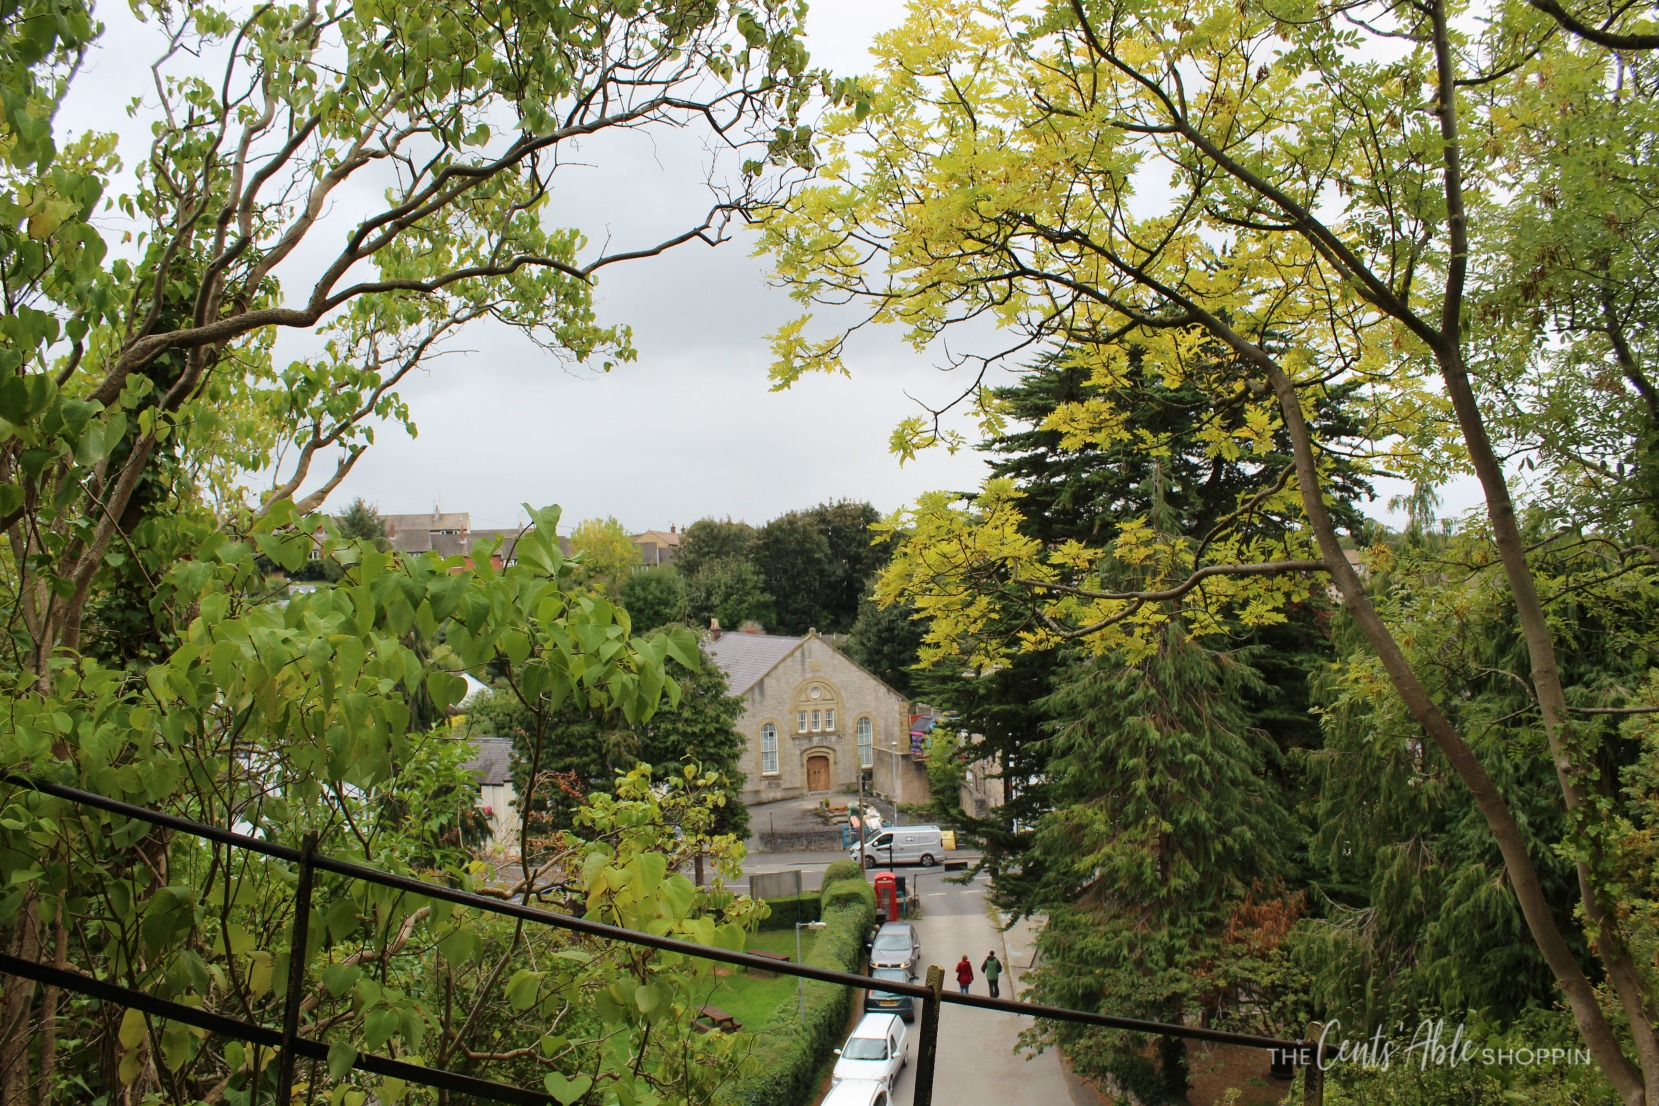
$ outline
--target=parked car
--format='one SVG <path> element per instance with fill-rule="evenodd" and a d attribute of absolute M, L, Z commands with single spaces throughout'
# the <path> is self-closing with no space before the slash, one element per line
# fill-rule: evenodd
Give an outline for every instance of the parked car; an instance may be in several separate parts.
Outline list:
<path fill-rule="evenodd" d="M 888 922 L 879 927 L 870 948 L 869 963 L 870 969 L 889 968 L 903 969 L 911 979 L 916 976 L 920 957 L 919 937 L 913 924 L 906 922 Z"/>
<path fill-rule="evenodd" d="M 879 1082 L 849 1080 L 833 1084 L 827 1096 L 823 1100 L 820 1106 L 892 1106 L 888 1088 Z"/>
<path fill-rule="evenodd" d="M 872 986 L 865 991 L 863 1010 L 867 1013 L 883 1013 L 898 1016 L 907 1023 L 914 1020 L 914 998 L 909 995 L 889 993 Z M 872 979 L 896 982 L 910 982 L 910 972 L 904 968 L 878 968 L 870 972 Z"/>
<path fill-rule="evenodd" d="M 881 864 L 919 864 L 924 867 L 933 867 L 944 854 L 943 838 L 938 826 L 908 826 L 884 829 L 870 840 L 850 851 L 850 858 L 869 869 Z"/>
<path fill-rule="evenodd" d="M 889 1014 L 866 1014 L 840 1049 L 836 1050 L 837 1060 L 832 1075 L 834 1081 L 878 1082 L 891 1091 L 902 1069 L 908 1063 L 906 1029 L 902 1018 Z"/>

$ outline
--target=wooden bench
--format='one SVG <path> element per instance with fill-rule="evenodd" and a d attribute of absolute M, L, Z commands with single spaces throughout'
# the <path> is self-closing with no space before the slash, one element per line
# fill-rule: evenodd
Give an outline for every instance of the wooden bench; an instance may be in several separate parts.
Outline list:
<path fill-rule="evenodd" d="M 780 963 L 789 963 L 792 959 L 791 955 L 756 950 L 748 950 L 751 954 Z M 776 977 L 777 973 L 757 966 L 752 966 L 745 969 L 749 974 L 757 978 L 767 979 Z"/>
<path fill-rule="evenodd" d="M 698 1007 L 699 1018 L 696 1023 L 699 1028 L 705 1031 L 718 1030 L 728 1033 L 736 1032 L 741 1029 L 741 1024 L 730 1014 L 711 1004 Z"/>

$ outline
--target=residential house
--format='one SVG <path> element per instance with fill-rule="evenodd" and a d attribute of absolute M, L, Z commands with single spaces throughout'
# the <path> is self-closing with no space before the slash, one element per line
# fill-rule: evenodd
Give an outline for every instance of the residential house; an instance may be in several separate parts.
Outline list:
<path fill-rule="evenodd" d="M 750 746 L 743 768 L 748 777 L 741 799 L 756 802 L 821 793 L 858 791 L 860 770 L 869 770 L 868 785 L 877 793 L 907 804 L 926 802 L 929 794 L 925 763 L 911 745 L 909 701 L 811 631 L 803 637 L 722 631 L 714 624 L 705 648 L 727 677 L 729 694 L 742 699 L 745 708 L 737 724 Z"/>
<path fill-rule="evenodd" d="M 475 737 L 470 740 L 476 752 L 463 766 L 473 772 L 480 785 L 479 805 L 489 820 L 491 832 L 490 846 L 510 854 L 515 854 L 519 847 L 516 796 L 511 769 L 513 743 L 510 739 L 498 737 Z"/>
<path fill-rule="evenodd" d="M 492 565 L 498 569 L 515 563 L 515 545 L 526 527 L 472 528 L 469 512 L 444 512 L 435 507 L 430 514 L 386 514 L 380 516 L 392 548 L 402 553 L 421 554 L 431 552 L 447 557 L 461 556 L 467 568 L 472 566 L 472 552 L 479 543 L 489 541 L 501 543 L 491 557 Z M 314 546 L 311 555 L 312 560 L 320 558 L 324 531 L 320 525 L 313 532 Z M 571 551 L 568 538 L 559 536 L 560 551 L 568 557 Z"/>
<path fill-rule="evenodd" d="M 380 514 L 390 544 L 399 551 L 410 553 L 438 552 L 442 555 L 465 555 L 469 550 L 470 514 L 466 512 L 443 512 L 436 506 L 430 514 Z"/>
<path fill-rule="evenodd" d="M 682 536 L 675 525 L 671 524 L 670 531 L 649 530 L 641 534 L 633 536 L 632 541 L 640 553 L 642 567 L 662 567 L 672 564 L 677 554 Z"/>

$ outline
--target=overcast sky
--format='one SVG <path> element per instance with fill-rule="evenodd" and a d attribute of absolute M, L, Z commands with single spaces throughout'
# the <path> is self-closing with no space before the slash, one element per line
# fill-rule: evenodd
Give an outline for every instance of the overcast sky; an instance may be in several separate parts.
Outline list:
<path fill-rule="evenodd" d="M 905 393 L 941 400 L 961 385 L 935 368 L 940 358 L 911 351 L 894 328 L 862 334 L 850 352 L 851 378 L 811 377 L 780 394 L 768 391 L 766 334 L 795 313 L 795 304 L 765 281 L 766 264 L 741 237 L 714 249 L 695 242 L 670 254 L 605 270 L 596 288 L 601 321 L 631 324 L 640 358 L 607 374 L 560 361 L 503 328 L 477 325 L 402 388 L 420 430 L 416 439 L 387 427 L 329 503 L 334 510 L 360 495 L 386 513 L 469 511 L 475 526 L 508 526 L 522 521 L 521 503 L 563 505 L 567 526 L 582 518 L 613 515 L 634 531 L 727 516 L 759 524 L 785 511 L 839 498 L 867 500 L 886 513 L 932 488 L 975 489 L 985 470 L 979 454 L 932 452 L 901 467 L 886 448 L 893 425 L 918 409 Z M 584 167 L 561 179 L 550 216 L 623 248 L 649 245 L 694 223 L 707 205 L 705 151 L 670 134 L 635 133 L 583 149 Z M 124 5 L 102 5 L 98 14 L 109 26 L 60 120 L 67 128 L 120 126 L 125 139 L 143 137 L 143 130 L 110 111 L 151 87 L 147 67 L 159 52 L 152 31 L 136 24 Z M 871 38 L 903 17 L 896 0 L 819 0 L 809 24 L 813 61 L 842 74 L 865 71 Z M 286 358 L 305 352 L 308 336 L 286 333 L 277 347 Z M 138 149 L 123 142 L 129 164 Z"/>
<path fill-rule="evenodd" d="M 765 264 L 742 238 L 715 248 L 692 242 L 671 255 L 605 269 L 597 286 L 600 320 L 633 326 L 639 359 L 607 374 L 558 360 L 504 328 L 475 325 L 442 357 L 403 386 L 420 432 L 414 440 L 388 427 L 330 501 L 335 510 L 360 495 L 386 512 L 469 510 L 474 526 L 506 526 L 522 520 L 521 503 L 561 504 L 568 522 L 611 514 L 635 531 L 725 516 L 761 523 L 787 510 L 839 498 L 863 499 L 889 512 L 931 488 L 974 489 L 984 469 L 978 455 L 934 453 L 900 467 L 886 447 L 892 427 L 916 409 L 905 393 L 942 397 L 951 382 L 900 340 L 897 330 L 871 334 L 853 348 L 853 378 L 809 378 L 782 394 L 768 391 L 766 334 L 795 314 L 795 304 L 765 283 Z M 622 248 L 651 244 L 692 224 L 707 209 L 704 150 L 671 134 L 636 134 L 583 149 L 589 167 L 563 171 L 550 216 Z M 110 111 L 137 94 L 154 101 L 148 66 L 160 53 L 152 28 L 135 23 L 125 5 L 102 4 L 98 11 L 107 28 L 59 121 L 66 129 L 119 127 L 127 162 L 136 161 L 145 129 Z M 903 5 L 886 0 L 820 0 L 810 25 L 813 61 L 842 73 L 866 70 L 870 39 L 902 17 Z M 285 332 L 278 347 L 284 358 L 305 353 L 306 337 Z"/>

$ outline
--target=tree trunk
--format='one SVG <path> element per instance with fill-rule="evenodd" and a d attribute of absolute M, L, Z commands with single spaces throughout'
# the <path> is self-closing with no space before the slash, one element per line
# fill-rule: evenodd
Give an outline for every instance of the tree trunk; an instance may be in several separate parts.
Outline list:
<path fill-rule="evenodd" d="M 1648 1101 L 1642 1076 L 1623 1054 L 1616 1035 L 1602 1012 L 1595 992 L 1558 927 L 1519 828 L 1493 781 L 1461 736 L 1429 696 L 1375 608 L 1340 545 L 1334 524 L 1324 504 L 1311 439 L 1293 383 L 1275 361 L 1257 348 L 1251 358 L 1266 371 L 1280 406 L 1292 444 L 1301 499 L 1323 558 L 1345 604 L 1373 648 L 1410 713 L 1446 757 L 1473 798 L 1497 844 L 1523 916 L 1571 1010 L 1574 1020 L 1594 1059 L 1627 1106 L 1643 1106 Z"/>
<path fill-rule="evenodd" d="M 52 1106 L 55 1096 L 54 1084 L 55 1076 L 57 1029 L 57 1007 L 60 995 L 59 987 L 49 986 L 44 989 L 42 1004 L 42 1021 L 43 1025 L 36 1096 L 37 1106 Z M 54 924 L 53 966 L 61 970 L 66 966 L 68 930 L 64 923 L 61 908 Z"/>
<path fill-rule="evenodd" d="M 1571 750 L 1572 730 L 1553 639 L 1522 538 L 1508 487 L 1458 351 L 1449 349 L 1441 357 L 1442 373 L 1475 471 L 1482 487 L 1493 537 L 1516 608 L 1531 667 L 1530 676 L 1574 843 L 1588 847 L 1593 858 L 1600 858 L 1598 827 L 1586 823 L 1593 808 Z M 1591 862 L 1581 856 L 1575 865 L 1582 899 L 1596 949 L 1629 1022 L 1649 1102 L 1659 1102 L 1659 1037 L 1655 1034 L 1652 1011 L 1620 927 L 1596 889 Z"/>

